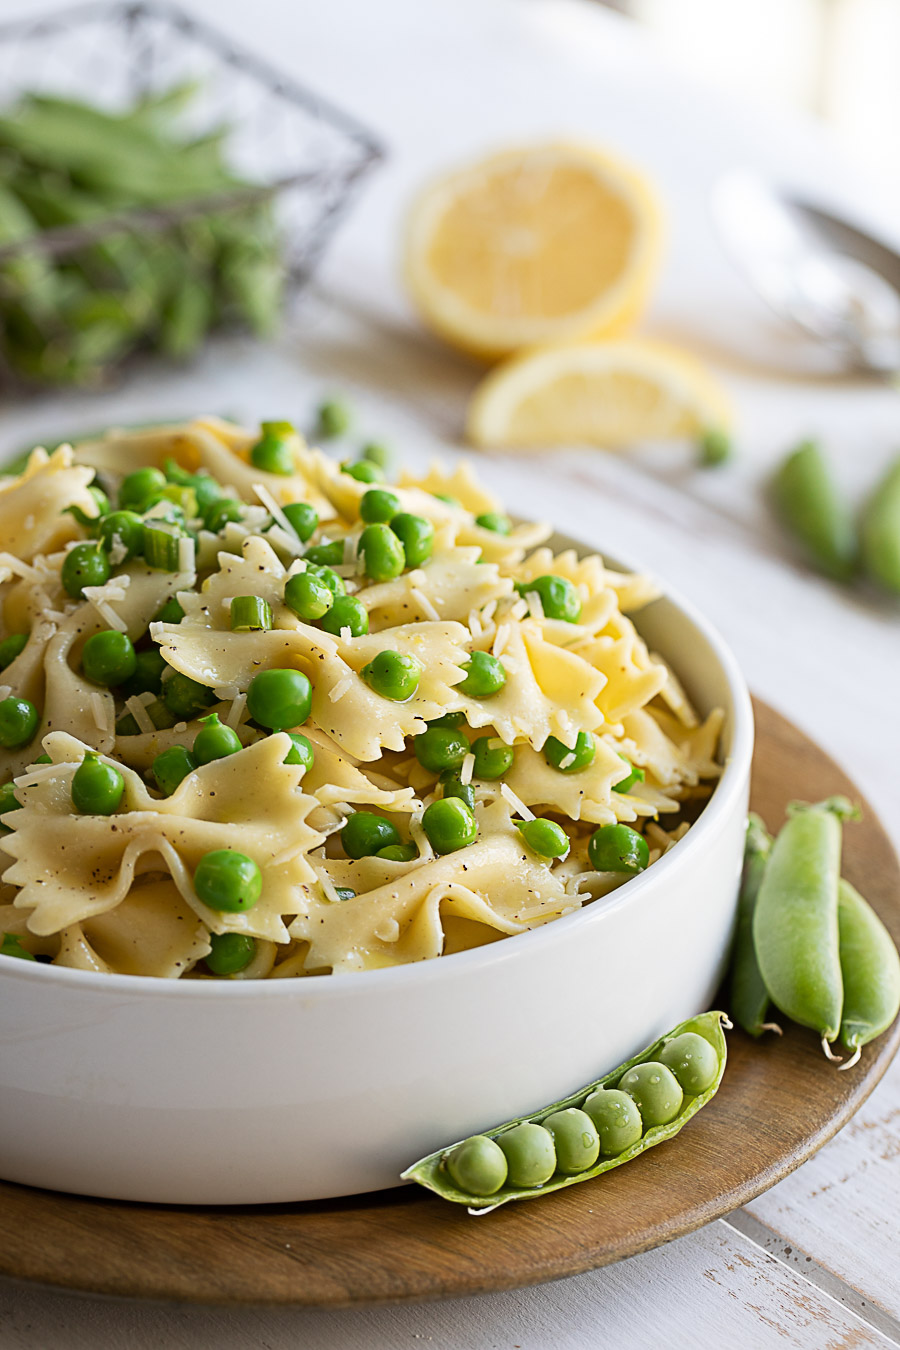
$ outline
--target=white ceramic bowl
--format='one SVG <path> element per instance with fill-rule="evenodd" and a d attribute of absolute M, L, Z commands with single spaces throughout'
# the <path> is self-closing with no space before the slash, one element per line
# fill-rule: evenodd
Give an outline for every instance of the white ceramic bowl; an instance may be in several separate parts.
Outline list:
<path fill-rule="evenodd" d="M 637 615 L 643 637 L 670 661 L 699 709 L 726 708 L 725 772 L 696 824 L 670 853 L 607 898 L 539 929 L 454 956 L 393 969 L 294 981 L 193 982 L 86 973 L 5 959 L 0 968 L 0 1176 L 25 1184 L 128 1200 L 197 1204 L 286 1202 L 340 1196 L 394 1185 L 403 1166 L 442 1145 L 551 1102 L 613 1067 L 686 1017 L 710 1006 L 723 971 L 733 925 L 747 807 L 753 732 L 749 692 L 734 659 L 712 628 L 688 605 L 667 595 Z"/>

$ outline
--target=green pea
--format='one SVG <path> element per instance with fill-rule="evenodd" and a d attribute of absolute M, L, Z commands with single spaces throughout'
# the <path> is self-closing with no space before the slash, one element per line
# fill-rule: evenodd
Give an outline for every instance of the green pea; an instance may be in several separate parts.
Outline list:
<path fill-rule="evenodd" d="M 556 1153 L 552 1135 L 543 1126 L 530 1122 L 525 1122 L 499 1135 L 496 1141 L 506 1159 L 508 1171 L 507 1181 L 511 1186 L 519 1188 L 536 1188 L 544 1185 L 556 1171 Z"/>
<path fill-rule="evenodd" d="M 459 1144 L 448 1153 L 445 1160 L 446 1169 L 455 1184 L 459 1189 L 476 1196 L 489 1196 L 499 1190 L 507 1179 L 508 1169 L 506 1158 L 498 1143 L 481 1134 L 466 1140 Z"/>
<path fill-rule="evenodd" d="M 626 777 L 612 786 L 612 790 L 618 793 L 627 793 L 637 782 L 645 780 L 645 771 L 641 768 L 632 765 L 630 761 L 623 755 L 618 755 L 628 767 L 629 771 Z"/>
<path fill-rule="evenodd" d="M 283 762 L 292 765 L 301 765 L 306 773 L 312 768 L 314 761 L 314 749 L 310 740 L 301 733 L 287 732 L 292 744 Z"/>
<path fill-rule="evenodd" d="M 309 622 L 322 618 L 332 606 L 334 599 L 331 589 L 315 572 L 307 571 L 298 573 L 288 578 L 284 588 L 284 602 L 298 617 Z"/>
<path fill-rule="evenodd" d="M 584 1111 L 574 1107 L 569 1107 L 553 1113 L 543 1121 L 543 1127 L 552 1136 L 557 1158 L 557 1170 L 567 1175 L 574 1175 L 594 1165 L 599 1157 L 600 1147 L 599 1136 L 592 1120 Z"/>
<path fill-rule="evenodd" d="M 180 623 L 185 616 L 185 611 L 175 596 L 169 598 L 155 616 L 155 621 L 174 624 Z"/>
<path fill-rule="evenodd" d="M 262 874 L 256 862 L 245 854 L 229 849 L 218 849 L 205 854 L 200 860 L 194 873 L 194 888 L 199 899 L 209 908 L 218 912 L 243 912 L 252 908 L 258 901 L 262 893 Z"/>
<path fill-rule="evenodd" d="M 384 848 L 401 844 L 401 836 L 392 822 L 372 812 L 364 811 L 355 811 L 346 821 L 341 831 L 341 843 L 347 857 L 353 860 L 376 855 Z"/>
<path fill-rule="evenodd" d="M 344 555 L 344 543 L 340 538 L 319 543 L 308 548 L 304 556 L 307 562 L 327 567 L 334 567 L 342 564 Z"/>
<path fill-rule="evenodd" d="M 383 859 L 406 863 L 416 860 L 419 855 L 417 847 L 414 843 L 402 843 L 388 846 L 379 850 L 376 856 Z"/>
<path fill-rule="evenodd" d="M 71 780 L 71 797 L 76 810 L 84 814 L 109 816 L 114 813 L 121 803 L 125 787 L 125 781 L 121 773 L 113 766 L 102 761 L 95 752 L 87 752 Z"/>
<path fill-rule="evenodd" d="M 16 633 L 9 636 L 0 643 L 0 670 L 4 669 L 14 661 L 21 653 L 27 644 L 29 635 L 25 633 Z"/>
<path fill-rule="evenodd" d="M 704 467 L 717 467 L 727 462 L 733 456 L 733 444 L 729 433 L 721 428 L 710 428 L 703 433 L 698 446 L 700 464 Z"/>
<path fill-rule="evenodd" d="M 407 567 L 414 569 L 420 567 L 432 556 L 434 537 L 434 528 L 431 522 L 425 518 L 411 513 L 401 512 L 393 517 L 390 523 L 390 528 L 402 543 Z"/>
<path fill-rule="evenodd" d="M 201 516 L 205 516 L 213 503 L 223 496 L 223 488 L 206 470 L 200 470 L 196 475 L 182 469 L 173 459 L 166 460 L 165 475 L 170 482 L 191 488 L 194 493 L 197 511 Z"/>
<path fill-rule="evenodd" d="M 335 398 L 323 401 L 318 409 L 317 433 L 319 437 L 326 439 L 334 438 L 345 434 L 351 425 L 352 417 L 348 404 L 343 400 Z"/>
<path fill-rule="evenodd" d="M 363 636 L 369 632 L 369 621 L 368 612 L 363 604 L 357 597 L 344 594 L 337 597 L 329 610 L 323 617 L 320 625 L 323 630 L 339 637 L 345 628 L 349 628 L 351 637 Z"/>
<path fill-rule="evenodd" d="M 697 1096 L 708 1090 L 715 1081 L 719 1067 L 718 1056 L 709 1041 L 697 1033 L 685 1032 L 666 1043 L 660 1055 L 660 1061 L 671 1070 L 684 1093 L 691 1096 Z"/>
<path fill-rule="evenodd" d="M 582 603 L 576 587 L 568 579 L 552 575 L 544 575 L 525 582 L 517 583 L 516 588 L 525 598 L 531 593 L 538 593 L 544 617 L 576 624 L 581 616 Z"/>
<path fill-rule="evenodd" d="M 466 713 L 463 711 L 455 711 L 431 720 L 428 724 L 429 727 L 443 727 L 455 729 L 465 725 L 467 721 Z"/>
<path fill-rule="evenodd" d="M 359 553 L 364 562 L 365 572 L 373 581 L 382 582 L 390 580 L 398 576 L 403 572 L 406 562 L 403 546 L 398 537 L 387 524 L 369 524 L 362 532 L 359 542 Z"/>
<path fill-rule="evenodd" d="M 43 753 L 37 757 L 34 762 L 36 764 L 50 764 L 53 762 L 51 756 L 45 753 Z"/>
<path fill-rule="evenodd" d="M 159 694 L 161 690 L 162 675 L 167 668 L 167 664 L 159 649 L 154 647 L 137 653 L 135 657 L 135 668 L 133 674 L 122 684 L 120 694 L 125 699 L 148 692 Z"/>
<path fill-rule="evenodd" d="M 251 680 L 247 693 L 247 707 L 251 717 L 262 726 L 274 731 L 285 730 L 302 725 L 308 718 L 311 710 L 312 686 L 307 676 L 301 672 L 293 669 L 269 669 L 257 673 Z"/>
<path fill-rule="evenodd" d="M 469 752 L 469 741 L 461 732 L 451 729 L 430 725 L 426 731 L 415 737 L 413 747 L 419 763 L 430 772 L 440 773 L 448 769 L 458 769 Z"/>
<path fill-rule="evenodd" d="M 0 701 L 0 745 L 7 749 L 16 749 L 28 744 L 34 737 L 39 726 L 40 718 L 37 709 L 29 700 L 11 695 Z"/>
<path fill-rule="evenodd" d="M 61 578 L 64 589 L 74 599 L 84 599 L 84 587 L 102 586 L 109 579 L 111 572 L 108 556 L 100 545 L 86 542 L 76 544 L 66 553 L 61 570 Z"/>
<path fill-rule="evenodd" d="M 319 519 L 316 509 L 307 502 L 294 502 L 283 506 L 282 511 L 300 541 L 304 543 L 310 539 L 318 527 Z"/>
<path fill-rule="evenodd" d="M 204 514 L 204 522 L 206 529 L 213 533 L 220 533 L 228 523 L 238 522 L 243 518 L 244 506 L 238 499 L 222 497 L 214 501 Z"/>
<path fill-rule="evenodd" d="M 597 750 L 593 734 L 579 731 L 574 748 L 567 746 L 560 740 L 553 736 L 548 737 L 543 746 L 543 752 L 546 762 L 560 772 L 573 773 L 582 771 L 593 762 Z"/>
<path fill-rule="evenodd" d="M 391 459 L 391 450 L 385 443 L 372 441 L 365 444 L 361 450 L 362 458 L 370 461 L 383 470 L 388 469 Z"/>
<path fill-rule="evenodd" d="M 159 788 L 167 796 L 172 795 L 179 785 L 197 766 L 197 762 L 189 751 L 181 745 L 173 745 L 162 752 L 154 759 L 151 770 Z"/>
<path fill-rule="evenodd" d="M 391 650 L 384 650 L 364 667 L 361 674 L 375 693 L 397 702 L 406 702 L 415 694 L 424 668 L 416 657 Z"/>
<path fill-rule="evenodd" d="M 15 795 L 15 786 L 11 780 L 0 786 L 0 817 L 6 814 L 22 808 L 22 804 Z M 0 826 L 0 830 L 6 831 L 9 827 Z"/>
<path fill-rule="evenodd" d="M 592 835 L 588 848 L 591 865 L 597 872 L 618 872 L 636 874 L 644 870 L 649 864 L 649 848 L 647 842 L 638 832 L 623 824 L 610 824 L 601 827 Z"/>
<path fill-rule="evenodd" d="M 250 460 L 252 465 L 263 472 L 281 476 L 291 476 L 296 472 L 292 439 L 267 433 L 250 449 Z"/>
<path fill-rule="evenodd" d="M 215 700 L 215 694 L 212 690 L 180 672 L 174 670 L 169 677 L 161 683 L 161 700 L 166 709 L 178 720 L 190 721 L 204 708 L 210 706 Z"/>
<path fill-rule="evenodd" d="M 329 588 L 335 598 L 346 594 L 346 588 L 343 579 L 329 566 L 310 562 L 307 554 L 307 572 L 313 574 Z"/>
<path fill-rule="evenodd" d="M 443 855 L 457 851 L 474 843 L 477 837 L 477 823 L 473 810 L 460 798 L 450 796 L 434 801 L 426 809 L 422 818 L 422 824 L 426 835 L 436 854 Z"/>
<path fill-rule="evenodd" d="M 498 658 L 487 652 L 475 651 L 462 668 L 467 672 L 466 677 L 455 689 L 469 697 L 482 699 L 490 697 L 501 691 L 506 682 L 506 671 Z"/>
<path fill-rule="evenodd" d="M 0 956 L 4 956 L 33 961 L 37 960 L 34 955 L 22 946 L 21 939 L 16 935 L 9 933 L 3 933 L 0 943 Z"/>
<path fill-rule="evenodd" d="M 139 735 L 141 730 L 132 713 L 126 713 L 117 719 L 115 725 L 116 735 L 124 737 Z"/>
<path fill-rule="evenodd" d="M 98 518 L 104 516 L 110 512 L 111 508 L 111 504 L 107 495 L 100 487 L 95 484 L 90 484 L 88 490 L 97 505 L 98 514 Z"/>
<path fill-rule="evenodd" d="M 668 1124 L 679 1114 L 683 1101 L 683 1092 L 675 1076 L 665 1064 L 657 1061 L 649 1061 L 635 1065 L 625 1073 L 617 1086 L 635 1100 L 645 1128 Z"/>
<path fill-rule="evenodd" d="M 134 647 L 126 633 L 108 629 L 94 634 L 85 643 L 82 652 L 82 668 L 86 678 L 94 683 L 107 687 L 121 685 L 135 674 L 137 667 L 137 659 Z"/>
<path fill-rule="evenodd" d="M 226 933 L 224 934 L 210 934 L 211 951 L 204 959 L 207 967 L 213 974 L 223 976 L 235 974 L 245 969 L 253 959 L 256 953 L 256 939 L 240 933 Z"/>
<path fill-rule="evenodd" d="M 527 846 L 541 857 L 550 858 L 563 858 L 569 853 L 570 842 L 565 830 L 557 823 L 547 819 L 537 818 L 536 819 L 516 824 Z"/>
<path fill-rule="evenodd" d="M 138 556 L 143 551 L 144 529 L 143 517 L 131 510 L 118 510 L 105 516 L 101 521 L 99 529 L 99 539 L 106 550 L 117 559 L 117 565 Z"/>
<path fill-rule="evenodd" d="M 506 536 L 510 534 L 512 529 L 512 523 L 508 516 L 501 513 L 489 512 L 476 516 L 475 523 L 482 528 L 498 534 Z"/>
<path fill-rule="evenodd" d="M 360 504 L 360 518 L 367 523 L 389 523 L 400 510 L 400 501 L 394 493 L 384 488 L 372 488 L 363 495 Z"/>
<path fill-rule="evenodd" d="M 481 736 L 476 739 L 471 747 L 475 757 L 473 777 L 492 781 L 503 777 L 512 766 L 514 759 L 514 749 L 497 737 Z"/>
<path fill-rule="evenodd" d="M 118 501 L 120 509 L 128 509 L 142 513 L 155 503 L 166 489 L 167 481 L 163 471 L 154 467 L 145 467 L 135 471 L 124 478 L 119 486 Z"/>
<path fill-rule="evenodd" d="M 352 464 L 345 464 L 341 465 L 341 471 L 358 481 L 371 484 L 376 484 L 384 481 L 384 473 L 378 465 L 368 459 L 364 459 Z"/>
<path fill-rule="evenodd" d="M 475 802 L 475 793 L 471 783 L 467 784 L 462 783 L 458 770 L 446 770 L 440 777 L 439 781 L 442 788 L 442 794 L 444 798 L 457 798 L 464 802 L 470 811 L 474 812 Z"/>
<path fill-rule="evenodd" d="M 618 1156 L 641 1139 L 643 1132 L 643 1123 L 634 1099 L 626 1093 L 617 1089 L 599 1089 L 591 1094 L 584 1103 L 582 1108 L 595 1125 L 600 1141 L 600 1153 L 605 1157 Z"/>
<path fill-rule="evenodd" d="M 206 764 L 238 752 L 242 749 L 242 744 L 236 732 L 231 728 L 221 723 L 217 713 L 213 713 L 201 719 L 202 728 L 197 734 L 192 745 L 192 754 L 199 765 Z"/>

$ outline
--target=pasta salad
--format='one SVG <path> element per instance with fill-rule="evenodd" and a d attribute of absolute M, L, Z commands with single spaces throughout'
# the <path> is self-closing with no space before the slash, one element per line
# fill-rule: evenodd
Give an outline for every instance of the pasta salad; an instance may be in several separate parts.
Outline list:
<path fill-rule="evenodd" d="M 402 475 L 389 487 L 373 463 L 338 464 L 284 423 L 264 423 L 258 433 L 208 416 L 182 425 L 108 434 L 77 446 L 33 452 L 23 473 L 0 480 L 0 927 L 3 954 L 92 971 L 174 978 L 283 978 L 373 969 L 443 956 L 536 928 L 603 895 L 653 863 L 681 838 L 717 779 L 721 710 L 699 719 L 666 661 L 650 653 L 629 617 L 658 594 L 647 578 L 610 569 L 599 556 L 553 551 L 547 525 L 511 522 L 466 464 Z"/>

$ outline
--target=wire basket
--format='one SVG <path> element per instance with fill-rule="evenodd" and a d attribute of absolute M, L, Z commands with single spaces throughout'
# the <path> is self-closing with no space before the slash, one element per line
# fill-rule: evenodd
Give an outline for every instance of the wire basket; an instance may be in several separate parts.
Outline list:
<path fill-rule="evenodd" d="M 172 5 L 156 0 L 132 0 L 126 3 L 93 5 L 0 27 L 0 88 L 5 106 L 14 110 L 26 95 L 58 115 L 57 160 L 41 159 L 13 116 L 0 119 L 0 246 L 0 391 L 60 383 L 98 386 L 138 352 L 158 349 L 173 359 L 189 357 L 214 327 L 243 325 L 265 334 L 275 325 L 289 295 L 303 285 L 365 174 L 384 154 L 375 136 L 354 119 Z M 75 100 L 116 115 L 189 88 L 195 92 L 178 111 L 178 134 L 201 155 L 220 154 L 229 182 L 209 187 L 182 154 L 172 168 L 183 184 L 177 192 L 165 181 L 156 200 L 130 159 L 101 165 L 79 160 L 81 126 L 69 125 L 58 99 Z M 101 206 L 91 199 L 92 183 L 105 173 Z M 128 197 L 129 175 L 137 192 Z"/>

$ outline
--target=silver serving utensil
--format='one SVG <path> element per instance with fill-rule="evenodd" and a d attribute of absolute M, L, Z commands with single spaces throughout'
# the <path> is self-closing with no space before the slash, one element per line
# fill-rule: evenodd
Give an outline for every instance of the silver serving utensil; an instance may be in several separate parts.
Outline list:
<path fill-rule="evenodd" d="M 733 260 L 772 310 L 836 352 L 848 367 L 893 375 L 900 371 L 900 254 L 859 228 L 780 189 L 748 170 L 733 170 L 718 180 L 712 192 L 712 213 L 722 239 Z"/>

